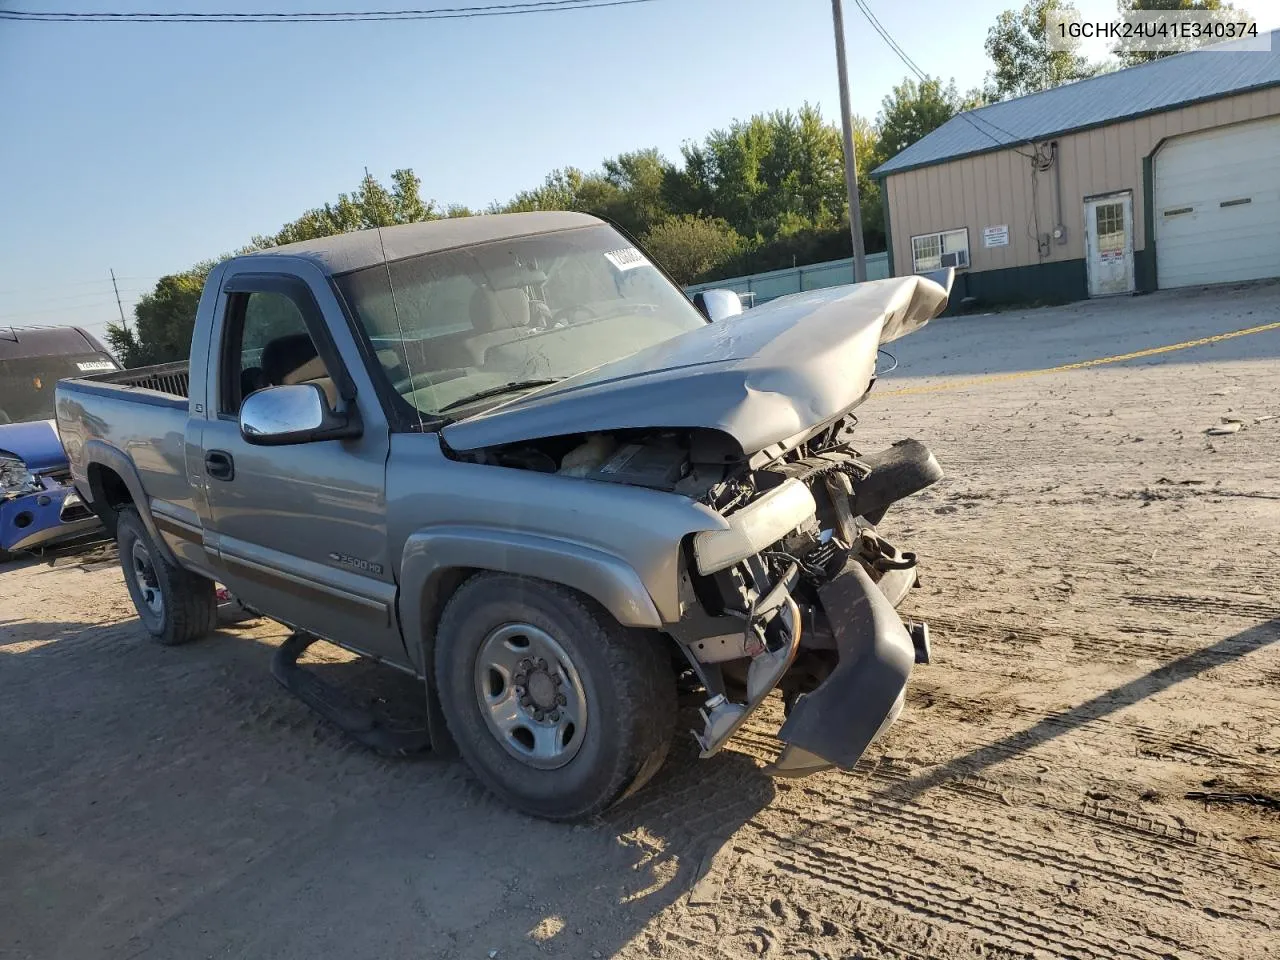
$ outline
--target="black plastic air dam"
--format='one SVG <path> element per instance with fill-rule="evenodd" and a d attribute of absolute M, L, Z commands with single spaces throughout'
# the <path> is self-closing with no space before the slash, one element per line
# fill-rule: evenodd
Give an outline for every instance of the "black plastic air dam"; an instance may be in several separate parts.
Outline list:
<path fill-rule="evenodd" d="M 943 477 L 943 471 L 927 445 L 913 439 L 903 439 L 889 448 L 859 458 L 872 471 L 868 477 L 853 484 L 854 496 L 853 512 L 865 518 L 872 524 L 878 523 L 889 506 L 935 483 Z"/>
<path fill-rule="evenodd" d="M 836 641 L 839 662 L 830 675 L 813 691 L 800 697 L 778 734 L 779 739 L 841 768 L 851 769 L 896 708 L 917 657 L 910 634 L 892 606 L 859 564 L 854 563 L 818 592 Z"/>

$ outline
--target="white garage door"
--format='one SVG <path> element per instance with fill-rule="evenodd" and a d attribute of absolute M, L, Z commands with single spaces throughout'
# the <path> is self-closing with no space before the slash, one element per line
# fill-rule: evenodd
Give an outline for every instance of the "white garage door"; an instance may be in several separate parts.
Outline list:
<path fill-rule="evenodd" d="M 1238 281 L 1280 276 L 1280 116 L 1179 137 L 1166 143 L 1155 156 L 1155 224 L 1158 285 L 1163 288 Z"/>

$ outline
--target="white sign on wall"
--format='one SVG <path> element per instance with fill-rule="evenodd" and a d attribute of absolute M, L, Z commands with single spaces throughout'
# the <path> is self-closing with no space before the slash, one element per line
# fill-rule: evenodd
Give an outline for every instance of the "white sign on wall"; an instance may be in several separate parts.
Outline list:
<path fill-rule="evenodd" d="M 984 227 L 983 232 L 983 242 L 985 248 L 1000 247 L 1007 246 L 1009 242 L 1009 230 L 1008 225 L 996 225 Z"/>

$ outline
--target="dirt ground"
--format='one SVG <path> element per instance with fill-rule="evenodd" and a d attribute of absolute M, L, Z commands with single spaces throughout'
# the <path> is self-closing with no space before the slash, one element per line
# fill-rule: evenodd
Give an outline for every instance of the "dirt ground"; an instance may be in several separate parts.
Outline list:
<path fill-rule="evenodd" d="M 781 707 L 772 701 L 722 755 L 701 763 L 683 736 L 668 767 L 638 796 L 592 825 L 555 826 L 516 815 L 486 795 L 458 761 L 379 759 L 350 744 L 272 682 L 267 663 L 284 630 L 262 622 L 230 628 L 187 648 L 161 649 L 144 639 L 109 550 L 10 567 L 0 574 L 0 958 L 503 958 L 537 957 L 1054 958 L 1266 958 L 1280 951 L 1280 528 L 1280 418 L 1280 373 L 1280 329 L 1116 364 L 1035 376 L 1011 375 L 1280 321 L 1280 285 L 1263 285 L 941 321 L 895 347 L 903 363 L 861 411 L 868 450 L 907 434 L 931 444 L 949 476 L 889 516 L 885 530 L 921 555 L 925 580 L 905 609 L 932 624 L 935 664 L 916 669 L 903 719 L 852 773 L 773 783 L 759 769 L 774 754 Z M 367 669 L 335 653 L 324 669 L 367 681 Z M 1243 420 L 1239 433 L 1206 436 L 1224 416 Z"/>

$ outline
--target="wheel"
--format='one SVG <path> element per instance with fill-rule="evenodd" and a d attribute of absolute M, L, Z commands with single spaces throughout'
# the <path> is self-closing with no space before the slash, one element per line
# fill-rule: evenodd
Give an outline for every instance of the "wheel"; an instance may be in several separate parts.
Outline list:
<path fill-rule="evenodd" d="M 504 574 L 480 574 L 465 582 L 447 603 L 437 633 L 434 662 L 441 709 L 464 760 L 493 792 L 524 813 L 552 820 L 573 820 L 591 816 L 641 787 L 660 767 L 671 744 L 676 712 L 676 683 L 667 652 L 658 636 L 621 626 L 595 602 L 556 584 Z"/>
<path fill-rule="evenodd" d="M 129 507 L 121 511 L 118 518 L 118 549 L 127 587 L 143 626 L 154 639 L 163 645 L 181 645 L 211 632 L 216 626 L 217 607 L 214 582 L 168 563 L 154 544 L 135 508 Z"/>

